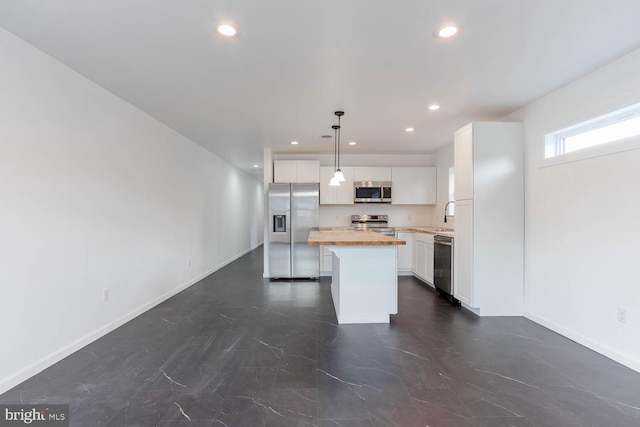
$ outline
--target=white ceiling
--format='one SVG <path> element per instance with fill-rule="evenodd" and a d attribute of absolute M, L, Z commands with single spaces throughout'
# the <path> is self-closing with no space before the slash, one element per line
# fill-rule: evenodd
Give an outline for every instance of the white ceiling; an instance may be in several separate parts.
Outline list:
<path fill-rule="evenodd" d="M 640 46 L 640 0 L 289 0 L 54 0 L 1 0 L 0 25 L 169 126 L 242 169 L 255 174 L 251 166 L 262 161 L 263 147 L 271 147 L 275 153 L 332 153 L 334 143 L 319 136 L 332 133 L 333 111 L 343 108 L 343 151 L 351 153 L 431 153 L 451 141 L 455 130 L 470 121 L 499 118 L 590 71 Z M 462 28 L 455 38 L 443 41 L 433 36 L 436 29 L 446 22 L 454 22 Z M 241 32 L 235 39 L 226 39 L 216 34 L 215 25 L 225 20 L 235 23 Z M 443 107 L 437 112 L 428 112 L 425 107 L 435 101 Z M 346 141 L 357 140 L 358 146 L 348 148 Z M 412 135 L 403 131 L 408 125 L 416 129 Z M 291 139 L 301 141 L 299 146 L 290 146 Z"/>

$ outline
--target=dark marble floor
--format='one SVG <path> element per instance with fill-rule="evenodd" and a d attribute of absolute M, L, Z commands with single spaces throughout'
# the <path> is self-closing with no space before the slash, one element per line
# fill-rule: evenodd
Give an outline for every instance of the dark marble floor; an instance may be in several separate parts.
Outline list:
<path fill-rule="evenodd" d="M 258 249 L 4 394 L 0 396 L 0 403 L 70 403 L 72 426 L 343 426 L 347 427 L 542 426 L 640 426 L 640 374 L 633 371 L 525 319 L 521 318 L 478 318 L 463 309 L 452 306 L 410 277 L 399 278 L 399 313 L 389 325 L 336 325 L 327 278 L 317 282 L 269 282 L 262 279 L 262 249 Z"/>

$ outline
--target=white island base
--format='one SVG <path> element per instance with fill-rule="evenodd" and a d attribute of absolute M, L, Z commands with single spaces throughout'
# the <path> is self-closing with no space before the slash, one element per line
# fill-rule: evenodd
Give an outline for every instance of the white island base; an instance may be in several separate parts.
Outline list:
<path fill-rule="evenodd" d="M 374 323 L 390 323 L 390 314 L 397 314 L 397 246 L 393 245 L 356 245 L 352 246 L 326 246 L 333 254 L 333 269 L 331 291 L 337 317 L 339 324 Z"/>

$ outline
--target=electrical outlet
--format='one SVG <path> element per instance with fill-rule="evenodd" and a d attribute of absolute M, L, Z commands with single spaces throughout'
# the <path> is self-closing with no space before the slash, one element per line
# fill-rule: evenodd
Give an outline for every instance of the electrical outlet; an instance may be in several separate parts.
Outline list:
<path fill-rule="evenodd" d="M 103 302 L 107 302 L 109 299 L 109 289 L 104 289 L 103 294 Z"/>
<path fill-rule="evenodd" d="M 627 324 L 627 312 L 625 308 L 619 307 L 618 306 L 617 314 L 617 318 L 618 322 Z"/>

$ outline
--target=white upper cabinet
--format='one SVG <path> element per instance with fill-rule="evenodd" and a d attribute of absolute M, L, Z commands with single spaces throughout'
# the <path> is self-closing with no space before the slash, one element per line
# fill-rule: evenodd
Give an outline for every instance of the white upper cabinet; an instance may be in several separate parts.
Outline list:
<path fill-rule="evenodd" d="M 354 167 L 354 182 L 365 181 L 392 181 L 392 176 L 391 167 Z"/>
<path fill-rule="evenodd" d="M 336 191 L 336 204 L 354 204 L 354 167 L 341 167 L 345 180 L 340 186 L 334 187 Z"/>
<path fill-rule="evenodd" d="M 354 172 L 352 167 L 341 167 L 341 171 L 343 172 L 346 181 L 342 182 L 340 186 L 330 186 L 328 185 L 334 173 L 334 166 L 324 166 L 320 168 L 320 204 L 354 204 L 354 185 L 353 174 Z"/>
<path fill-rule="evenodd" d="M 392 170 L 392 204 L 413 204 L 414 198 L 414 173 L 412 167 L 394 167 Z"/>
<path fill-rule="evenodd" d="M 436 167 L 392 167 L 392 204 L 437 204 L 436 179 Z"/>
<path fill-rule="evenodd" d="M 437 169 L 434 167 L 414 167 L 414 204 L 437 204 L 437 188 L 436 183 Z"/>
<path fill-rule="evenodd" d="M 320 168 L 318 160 L 274 160 L 274 183 L 316 183 L 320 182 Z"/>
<path fill-rule="evenodd" d="M 297 182 L 297 161 L 281 160 L 274 160 L 274 168 L 273 172 L 274 176 L 274 183 L 282 183 Z"/>
<path fill-rule="evenodd" d="M 455 200 L 465 200 L 473 198 L 473 125 L 469 124 L 455 133 L 454 140 L 455 189 Z"/>

